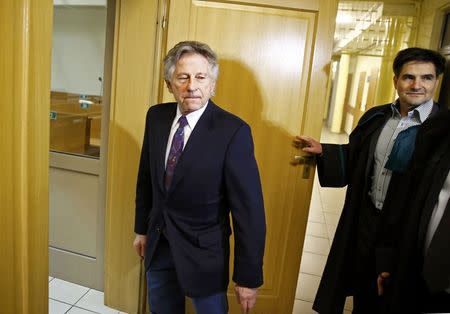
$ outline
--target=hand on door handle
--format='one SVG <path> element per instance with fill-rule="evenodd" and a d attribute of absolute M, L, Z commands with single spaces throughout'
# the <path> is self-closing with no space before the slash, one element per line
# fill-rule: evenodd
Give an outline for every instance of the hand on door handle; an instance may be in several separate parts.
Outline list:
<path fill-rule="evenodd" d="M 294 139 L 294 146 L 301 149 L 305 152 L 307 152 L 313 154 L 318 155 L 322 154 L 322 147 L 321 143 L 310 137 L 301 135 L 302 136 L 296 136 Z"/>

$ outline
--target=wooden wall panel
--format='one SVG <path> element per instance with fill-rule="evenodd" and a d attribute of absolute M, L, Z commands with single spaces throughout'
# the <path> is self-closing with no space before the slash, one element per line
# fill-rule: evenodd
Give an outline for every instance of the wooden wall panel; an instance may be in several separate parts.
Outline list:
<path fill-rule="evenodd" d="M 0 228 L 1 232 L 0 251 L 0 312 L 9 314 L 48 313 L 48 170 L 51 45 L 53 5 L 51 0 L 32 1 L 28 0 L 7 0 L 0 3 L 0 37 L 2 41 L 0 52 L 0 92 L 2 96 L 0 102 L 0 204 Z"/>

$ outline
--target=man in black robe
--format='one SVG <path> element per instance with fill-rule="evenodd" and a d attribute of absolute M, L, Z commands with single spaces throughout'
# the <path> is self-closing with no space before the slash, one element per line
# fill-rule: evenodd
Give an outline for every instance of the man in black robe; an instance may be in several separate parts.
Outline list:
<path fill-rule="evenodd" d="M 367 314 L 380 312 L 383 300 L 379 295 L 377 281 L 382 288 L 392 271 L 394 251 L 388 238 L 382 236 L 382 231 L 389 230 L 388 234 L 395 234 L 395 227 L 398 222 L 396 212 L 403 211 L 403 205 L 399 207 L 398 199 L 403 199 L 408 192 L 401 189 L 410 181 L 410 165 L 417 152 L 415 148 L 416 138 L 420 138 L 423 134 L 433 130 L 434 122 L 447 108 L 433 102 L 432 98 L 445 65 L 445 59 L 437 52 L 420 48 L 409 48 L 398 52 L 393 64 L 394 76 L 393 82 L 399 98 L 392 103 L 372 108 L 365 113 L 349 137 L 349 143 L 344 145 L 322 144 L 311 138 L 304 136 L 297 137 L 295 141 L 303 150 L 317 156 L 319 180 L 322 186 L 331 187 L 341 187 L 347 185 L 346 199 L 327 262 L 316 297 L 313 308 L 321 314 L 334 313 L 342 313 L 346 296 L 353 296 L 353 313 Z M 384 216 L 394 217 L 395 224 L 387 226 Z"/>

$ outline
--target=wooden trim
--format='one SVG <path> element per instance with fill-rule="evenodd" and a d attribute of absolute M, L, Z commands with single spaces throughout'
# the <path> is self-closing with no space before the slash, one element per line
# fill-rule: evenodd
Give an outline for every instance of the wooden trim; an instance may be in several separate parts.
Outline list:
<path fill-rule="evenodd" d="M 0 214 L 0 229 L 3 237 L 0 243 L 0 308 L 2 313 L 26 314 L 31 313 L 48 313 L 48 210 L 49 120 L 51 56 L 53 1 L 7 0 L 2 2 L 0 13 L 0 37 L 2 41 L 0 52 L 0 93 L 2 97 L 0 108 L 0 164 L 1 182 L 0 196 L 2 207 Z"/>
<path fill-rule="evenodd" d="M 67 169 L 73 171 L 78 172 L 95 175 L 99 175 L 99 167 L 100 161 L 96 158 L 88 158 L 85 156 L 76 155 L 57 152 L 53 152 L 51 151 L 49 155 L 50 158 L 49 162 L 49 166 L 54 168 Z"/>
<path fill-rule="evenodd" d="M 140 313 L 139 305 L 140 285 L 140 260 L 132 246 L 134 238 L 134 209 L 135 187 L 142 140 L 145 124 L 145 115 L 150 103 L 155 103 L 155 82 L 159 82 L 158 68 L 155 64 L 157 58 L 155 45 L 157 41 L 158 27 L 158 1 L 138 0 L 132 1 L 116 0 L 115 28 L 110 103 L 108 150 L 106 190 L 105 241 L 105 303 L 109 306 L 128 313 Z"/>

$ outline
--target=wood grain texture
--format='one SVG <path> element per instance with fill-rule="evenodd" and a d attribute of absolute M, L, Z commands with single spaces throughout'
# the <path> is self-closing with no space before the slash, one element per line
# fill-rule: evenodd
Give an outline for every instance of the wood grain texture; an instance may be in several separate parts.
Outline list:
<path fill-rule="evenodd" d="M 0 36 L 2 40 L 2 49 L 0 49 L 0 92 L 2 96 L 0 108 L 0 157 L 0 180 L 1 184 L 0 195 L 1 204 L 0 219 L 1 240 L 0 245 L 0 308 L 2 313 L 26 314 L 31 313 L 48 313 L 48 166 L 50 83 L 52 20 L 53 5 L 51 1 L 7 0 L 0 4 Z"/>
<path fill-rule="evenodd" d="M 154 81 L 158 79 L 155 70 L 154 56 L 157 50 L 155 46 L 157 27 L 158 1 L 139 0 L 135 1 L 126 1 L 116 0 L 115 32 L 113 58 L 109 125 L 106 205 L 105 228 L 105 301 L 108 306 L 119 309 L 128 313 L 138 313 L 140 273 L 140 261 L 132 246 L 134 235 L 134 204 L 137 170 L 145 123 L 145 114 L 150 104 L 157 101 L 150 98 Z"/>

